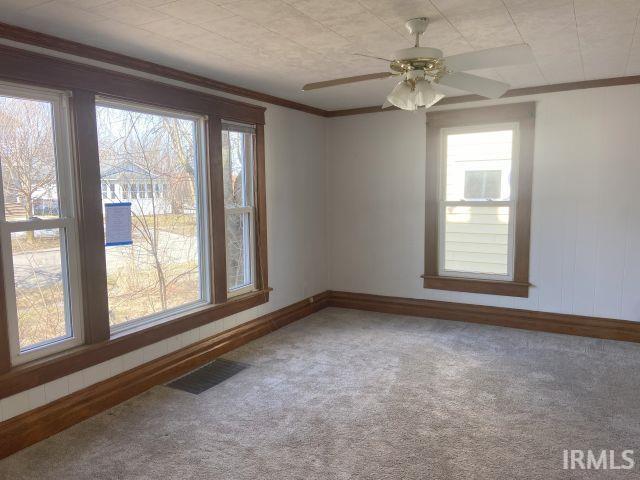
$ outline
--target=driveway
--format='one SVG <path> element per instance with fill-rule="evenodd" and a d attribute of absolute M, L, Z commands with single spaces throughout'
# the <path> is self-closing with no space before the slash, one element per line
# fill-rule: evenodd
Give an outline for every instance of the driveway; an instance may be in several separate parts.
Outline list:
<path fill-rule="evenodd" d="M 41 288 L 60 283 L 62 276 L 61 258 L 59 249 L 58 248 L 19 253 L 13 256 L 14 274 L 17 289 L 24 288 L 28 289 Z M 198 244 L 196 237 L 162 231 L 159 235 L 157 251 L 162 263 L 185 263 L 196 260 Z M 150 245 L 139 238 L 134 238 L 134 244 L 130 246 L 114 246 L 105 248 L 108 271 L 112 272 L 134 261 L 138 268 L 155 266 L 155 260 L 151 252 Z"/>

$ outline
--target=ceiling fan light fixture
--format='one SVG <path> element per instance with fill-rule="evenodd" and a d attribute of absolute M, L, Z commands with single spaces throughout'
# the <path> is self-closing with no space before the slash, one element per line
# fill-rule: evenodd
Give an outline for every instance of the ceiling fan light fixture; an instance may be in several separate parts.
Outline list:
<path fill-rule="evenodd" d="M 387 97 L 387 102 L 403 110 L 414 111 L 421 107 L 429 108 L 445 96 L 434 88 L 429 80 L 425 79 L 424 76 L 418 77 L 414 76 L 414 78 L 408 78 L 398 83 Z"/>
<path fill-rule="evenodd" d="M 415 102 L 417 106 L 424 106 L 425 108 L 429 108 L 443 98 L 445 95 L 437 91 L 429 81 L 425 79 L 416 80 L 414 91 L 415 97 Z"/>
<path fill-rule="evenodd" d="M 411 84 L 407 80 L 403 80 L 396 85 L 387 97 L 387 101 L 391 104 L 403 110 L 414 110 L 418 107 L 415 103 L 415 96 Z"/>
<path fill-rule="evenodd" d="M 416 17 L 408 20 L 405 25 L 410 34 L 415 36 L 414 47 L 398 50 L 392 59 L 371 56 L 367 54 L 355 54 L 389 62 L 388 71 L 322 81 L 304 85 L 302 90 L 310 90 L 394 76 L 401 76 L 402 80 L 393 88 L 382 108 L 387 108 L 392 105 L 400 109 L 414 111 L 421 107 L 429 108 L 446 96 L 435 87 L 439 85 L 489 98 L 501 98 L 510 87 L 507 83 L 467 73 L 465 71 L 489 68 L 496 68 L 522 64 L 536 63 L 530 46 L 525 44 L 506 46 L 457 54 L 452 56 L 444 57 L 441 49 L 420 46 L 420 38 L 425 32 L 429 22 L 428 17 Z"/>

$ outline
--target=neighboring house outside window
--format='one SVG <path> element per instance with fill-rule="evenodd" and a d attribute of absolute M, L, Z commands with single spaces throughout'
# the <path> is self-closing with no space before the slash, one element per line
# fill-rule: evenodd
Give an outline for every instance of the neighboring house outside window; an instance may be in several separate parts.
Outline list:
<path fill-rule="evenodd" d="M 528 296 L 530 209 L 532 174 L 535 103 L 427 113 L 427 196 L 424 288 L 428 288 L 516 296 Z"/>
<path fill-rule="evenodd" d="M 110 199 L 116 203 L 122 201 L 131 201 L 132 205 L 132 213 L 142 215 L 148 215 L 154 212 L 159 213 L 172 213 L 175 209 L 168 197 L 159 195 L 162 190 L 162 183 L 159 183 L 158 176 L 150 174 L 140 167 L 132 166 L 123 166 L 121 167 L 111 167 L 102 172 L 102 179 L 108 183 L 111 192 Z M 151 194 L 154 189 L 156 193 L 155 198 Z M 187 206 L 182 207 L 193 208 L 193 205 Z M 108 198 L 103 194 L 104 199 Z M 131 191 L 131 197 L 128 195 Z"/>

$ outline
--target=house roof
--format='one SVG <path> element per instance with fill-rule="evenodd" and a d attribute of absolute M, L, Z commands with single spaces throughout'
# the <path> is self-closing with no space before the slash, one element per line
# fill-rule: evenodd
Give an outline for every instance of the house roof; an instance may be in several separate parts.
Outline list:
<path fill-rule="evenodd" d="M 118 179 L 125 177 L 129 179 L 143 179 L 156 178 L 159 176 L 135 164 L 126 163 L 126 164 L 108 167 L 101 171 L 101 177 L 103 180 Z"/>

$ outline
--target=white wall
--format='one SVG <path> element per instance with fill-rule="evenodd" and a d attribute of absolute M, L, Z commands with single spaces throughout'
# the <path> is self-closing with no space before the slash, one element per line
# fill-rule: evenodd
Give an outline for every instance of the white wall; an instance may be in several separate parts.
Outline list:
<path fill-rule="evenodd" d="M 327 119 L 271 105 L 266 105 L 266 147 L 269 283 L 274 289 L 267 304 L 217 321 L 0 401 L 0 419 L 4 420 L 180 348 L 328 289 L 476 303 L 640 320 L 640 217 L 636 192 L 640 189 L 640 85 L 558 93 L 525 98 L 538 100 L 532 222 L 531 280 L 535 285 L 528 300 L 422 289 L 424 247 L 425 115 L 397 112 Z M 192 88 L 175 80 L 166 82 Z M 53 53 L 58 56 L 81 60 L 72 56 Z"/>
<path fill-rule="evenodd" d="M 269 283 L 273 290 L 268 303 L 148 346 L 43 385 L 0 400 L 0 419 L 4 420 L 57 399 L 72 392 L 93 384 L 188 345 L 328 289 L 325 250 L 325 183 L 325 122 L 323 118 L 284 108 L 268 105 L 266 115 L 265 138 L 267 193 Z"/>
<path fill-rule="evenodd" d="M 386 295 L 473 303 L 617 318 L 640 321 L 640 85 L 555 93 L 509 100 L 510 102 L 537 101 L 532 219 L 530 297 L 526 299 L 423 289 L 420 276 L 423 272 L 425 158 L 426 146 L 424 113 L 392 112 L 331 119 L 327 131 L 327 190 L 329 283 L 330 289 Z M 469 108 L 471 103 L 447 108 Z"/>

